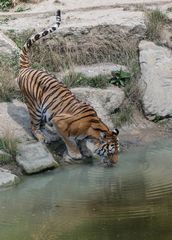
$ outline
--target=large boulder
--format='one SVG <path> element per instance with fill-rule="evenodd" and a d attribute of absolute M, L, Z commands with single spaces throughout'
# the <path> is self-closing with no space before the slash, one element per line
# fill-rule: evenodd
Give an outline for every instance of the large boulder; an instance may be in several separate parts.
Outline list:
<path fill-rule="evenodd" d="M 95 108 L 94 109 L 97 111 L 98 116 L 111 128 L 113 128 L 114 127 L 110 116 L 115 110 L 115 109 L 119 108 L 123 101 L 125 96 L 124 93 L 120 88 L 116 87 L 111 87 L 106 89 L 102 89 L 87 87 L 88 88 L 82 87 L 78 88 L 73 88 L 72 91 L 78 98 L 79 99 L 85 101 Z"/>
<path fill-rule="evenodd" d="M 143 105 L 146 116 L 154 116 L 150 119 L 162 117 L 172 116 L 172 54 L 171 50 L 166 48 L 167 47 L 158 46 L 154 43 L 149 41 L 141 41 L 139 46 L 140 52 L 140 62 L 141 72 L 140 87 L 142 91 L 143 97 Z"/>
<path fill-rule="evenodd" d="M 20 181 L 18 177 L 10 172 L 10 171 L 0 168 L 0 188 L 9 187 L 16 184 Z"/>

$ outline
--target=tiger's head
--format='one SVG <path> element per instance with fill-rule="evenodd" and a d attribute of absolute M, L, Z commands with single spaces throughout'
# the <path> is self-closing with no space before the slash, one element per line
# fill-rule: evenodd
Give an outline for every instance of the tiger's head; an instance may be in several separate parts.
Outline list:
<path fill-rule="evenodd" d="M 94 155 L 96 155 L 101 159 L 102 163 L 104 163 L 109 166 L 111 166 L 118 162 L 119 145 L 118 138 L 119 131 L 120 130 L 116 129 L 112 131 L 109 131 L 111 130 L 104 132 L 100 132 L 99 137 L 100 138 L 93 139 L 88 143 L 91 143 L 86 146 L 90 149 L 91 149 L 92 153 L 94 153 Z"/>

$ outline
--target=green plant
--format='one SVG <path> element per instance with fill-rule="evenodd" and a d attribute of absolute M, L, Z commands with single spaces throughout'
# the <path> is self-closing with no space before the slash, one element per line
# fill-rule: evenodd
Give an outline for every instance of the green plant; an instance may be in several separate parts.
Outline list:
<path fill-rule="evenodd" d="M 162 120 L 163 118 L 163 117 L 157 114 L 154 116 L 153 122 L 157 123 L 158 122 Z"/>
<path fill-rule="evenodd" d="M 12 5 L 12 0 L 1 0 L 0 5 L 0 9 L 4 11 L 7 11 Z"/>
<path fill-rule="evenodd" d="M 110 83 L 115 85 L 119 87 L 125 87 L 128 82 L 129 81 L 131 77 L 129 72 L 124 71 L 121 69 L 117 71 L 112 71 L 111 74 L 112 74 L 112 78 L 110 79 Z"/>
<path fill-rule="evenodd" d="M 154 41 L 154 40 L 158 40 L 160 38 L 160 34 L 163 27 L 167 22 L 168 20 L 167 16 L 158 9 L 154 9 L 156 10 L 146 11 L 145 13 L 145 17 L 146 31 L 146 35 L 147 39 Z"/>
<path fill-rule="evenodd" d="M 14 11 L 17 12 L 21 12 L 26 11 L 31 9 L 29 8 L 19 7 Z"/>
<path fill-rule="evenodd" d="M 104 88 L 108 86 L 109 85 L 109 81 L 110 77 L 107 75 L 100 75 L 93 77 L 88 77 L 85 75 L 81 73 L 77 73 L 71 72 L 69 74 L 65 76 L 64 81 L 65 84 L 69 87 L 76 87 L 83 86 L 87 87 L 87 86 L 99 88 Z"/>

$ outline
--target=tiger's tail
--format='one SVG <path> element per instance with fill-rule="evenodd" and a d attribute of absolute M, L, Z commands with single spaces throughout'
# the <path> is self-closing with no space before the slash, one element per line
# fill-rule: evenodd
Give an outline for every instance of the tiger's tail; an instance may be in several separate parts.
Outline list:
<path fill-rule="evenodd" d="M 20 69 L 27 68 L 30 66 L 29 62 L 29 58 L 28 53 L 31 47 L 34 43 L 35 42 L 45 36 L 49 34 L 50 33 L 54 32 L 59 26 L 61 22 L 61 12 L 59 9 L 56 14 L 56 22 L 53 26 L 48 29 L 34 35 L 29 38 L 23 47 L 20 54 L 19 65 L 20 65 Z"/>

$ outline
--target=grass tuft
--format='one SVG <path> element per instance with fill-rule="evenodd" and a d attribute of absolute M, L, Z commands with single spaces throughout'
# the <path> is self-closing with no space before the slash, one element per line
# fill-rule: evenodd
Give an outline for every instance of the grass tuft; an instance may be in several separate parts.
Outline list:
<path fill-rule="evenodd" d="M 12 0 L 1 0 L 0 3 L 0 10 L 4 11 L 8 11 L 11 6 L 12 8 Z"/>
<path fill-rule="evenodd" d="M 10 162 L 8 161 L 14 161 L 16 159 L 17 151 L 17 140 L 12 133 L 13 132 L 7 131 L 6 131 L 3 137 L 0 137 L 0 150 L 6 153 L 8 155 L 4 155 L 1 159 L 0 157 L 0 164 L 5 164 Z M 9 157 L 10 156 L 12 157 Z"/>
<path fill-rule="evenodd" d="M 127 123 L 131 123 L 132 121 L 134 107 L 132 103 L 130 103 L 127 101 L 118 109 L 117 110 L 111 117 L 112 117 L 112 121 L 115 127 L 119 128 L 123 125 Z"/>
<path fill-rule="evenodd" d="M 156 10 L 146 11 L 145 13 L 145 17 L 146 31 L 146 35 L 147 39 L 151 40 L 152 41 L 156 41 L 160 38 L 160 34 L 163 27 L 168 21 L 168 20 L 167 16 L 158 9 L 154 9 Z"/>
<path fill-rule="evenodd" d="M 17 85 L 15 80 L 17 67 L 18 63 L 18 58 L 17 54 L 14 53 L 13 56 L 10 57 L 6 56 L 0 56 L 0 72 L 1 70 L 0 79 L 0 102 L 6 101 L 10 101 L 14 98 L 19 98 L 20 96 L 20 94 L 16 86 Z"/>
<path fill-rule="evenodd" d="M 86 87 L 88 86 L 98 88 L 105 88 L 109 86 L 110 84 L 110 76 L 108 75 L 100 75 L 93 77 L 88 77 L 85 75 L 81 73 L 77 73 L 71 72 L 69 74 L 65 76 L 64 81 L 65 84 L 69 87 L 80 87 L 78 86 Z"/>

